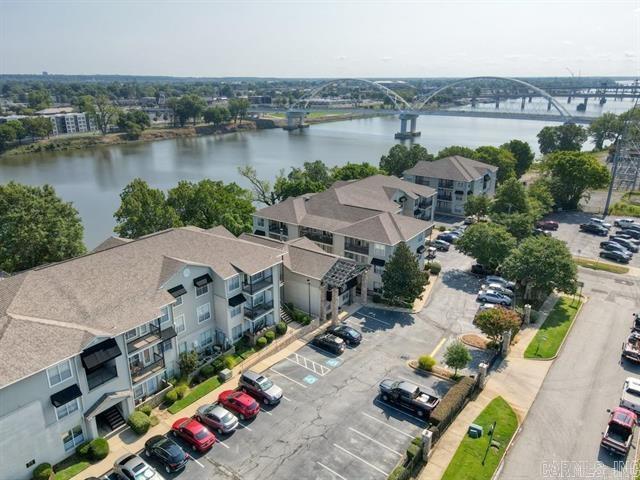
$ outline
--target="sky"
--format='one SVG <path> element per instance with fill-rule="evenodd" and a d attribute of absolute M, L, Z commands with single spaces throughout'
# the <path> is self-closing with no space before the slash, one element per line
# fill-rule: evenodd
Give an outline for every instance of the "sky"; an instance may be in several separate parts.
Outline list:
<path fill-rule="evenodd" d="M 367 0 L 252 0 L 182 0 L 0 0 L 0 73 L 117 74 L 222 77 L 227 76 L 286 77 L 452 77 L 486 75 L 515 76 L 640 76 L 640 0 Z"/>

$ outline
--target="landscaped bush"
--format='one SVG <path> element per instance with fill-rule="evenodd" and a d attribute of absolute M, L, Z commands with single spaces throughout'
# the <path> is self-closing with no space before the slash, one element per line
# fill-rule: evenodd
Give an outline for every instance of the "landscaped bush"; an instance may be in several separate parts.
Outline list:
<path fill-rule="evenodd" d="M 280 336 L 285 334 L 288 328 L 288 326 L 285 322 L 281 321 L 282 322 L 277 323 L 275 328 L 276 334 Z"/>
<path fill-rule="evenodd" d="M 189 389 L 188 386 L 183 384 L 184 385 L 178 385 L 175 389 L 177 394 L 177 398 L 180 399 L 184 398 L 188 392 Z"/>
<path fill-rule="evenodd" d="M 235 358 L 231 355 L 226 355 L 223 359 L 223 363 L 224 367 L 228 369 L 232 369 L 236 364 L 236 362 Z"/>
<path fill-rule="evenodd" d="M 436 228 L 441 232 L 447 231 L 446 230 L 446 226 L 442 225 L 440 225 Z"/>
<path fill-rule="evenodd" d="M 48 480 L 52 476 L 53 472 L 52 466 L 48 463 L 42 463 L 35 468 L 33 472 L 33 480 Z"/>
<path fill-rule="evenodd" d="M 421 370 L 430 371 L 431 371 L 433 367 L 437 362 L 434 358 L 428 355 L 425 355 L 418 358 L 418 366 Z"/>
<path fill-rule="evenodd" d="M 216 374 L 220 372 L 224 367 L 224 363 L 222 359 L 221 358 L 217 358 L 217 359 L 213 361 L 212 365 L 214 369 L 214 374 Z"/>
<path fill-rule="evenodd" d="M 200 375 L 205 378 L 208 378 L 212 376 L 216 373 L 214 366 L 211 364 L 207 364 L 200 369 Z"/>
<path fill-rule="evenodd" d="M 90 440 L 81 444 L 77 447 L 76 448 L 76 452 L 80 457 L 85 458 L 89 458 L 89 449 L 91 442 Z"/>
<path fill-rule="evenodd" d="M 178 398 L 178 394 L 175 388 L 174 388 L 165 393 L 164 402 L 169 405 L 171 405 L 176 402 Z"/>
<path fill-rule="evenodd" d="M 260 349 L 264 348 L 267 344 L 267 337 L 266 339 L 263 335 L 262 337 L 259 337 L 256 341 L 256 348 Z"/>
<path fill-rule="evenodd" d="M 130 415 L 127 421 L 128 424 L 135 433 L 139 435 L 143 435 L 149 430 L 150 426 L 150 420 L 149 416 L 139 411 L 136 411 Z"/>
<path fill-rule="evenodd" d="M 147 405 L 149 404 L 145 405 L 144 405 L 138 408 L 138 410 L 147 415 L 151 415 L 152 409 L 151 405 Z"/>
<path fill-rule="evenodd" d="M 437 426 L 441 424 L 448 425 L 464 406 L 466 399 L 473 393 L 475 386 L 475 380 L 469 377 L 464 377 L 447 392 L 440 402 L 432 412 L 430 418 L 430 424 Z"/>
<path fill-rule="evenodd" d="M 88 458 L 93 461 L 98 461 L 102 460 L 108 456 L 109 452 L 109 445 L 106 439 L 99 437 L 90 441 L 88 451 Z"/>
<path fill-rule="evenodd" d="M 382 301 L 382 299 L 380 295 L 378 294 L 374 294 L 372 297 L 373 304 L 374 303 L 381 303 Z"/>
<path fill-rule="evenodd" d="M 268 331 L 265 333 L 265 337 L 268 343 L 270 343 L 274 340 L 276 335 L 274 331 Z"/>
<path fill-rule="evenodd" d="M 406 455 L 408 460 L 411 461 L 412 459 L 420 454 L 420 446 L 412 443 L 413 444 L 410 444 L 406 451 Z"/>
<path fill-rule="evenodd" d="M 430 262 L 429 266 L 430 268 L 430 273 L 434 275 L 438 275 L 440 273 L 441 269 L 442 268 L 440 263 L 438 262 Z"/>
<path fill-rule="evenodd" d="M 398 465 L 391 473 L 387 478 L 387 480 L 397 480 L 404 477 L 405 471 L 406 470 L 404 466 L 400 465 Z"/>

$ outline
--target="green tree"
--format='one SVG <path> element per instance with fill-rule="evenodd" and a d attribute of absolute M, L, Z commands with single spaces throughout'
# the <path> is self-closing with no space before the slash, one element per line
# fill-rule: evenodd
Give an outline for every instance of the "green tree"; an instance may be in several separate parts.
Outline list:
<path fill-rule="evenodd" d="M 14 128 L 7 123 L 0 124 L 0 152 L 4 151 L 7 148 L 8 144 L 16 140 L 16 132 Z"/>
<path fill-rule="evenodd" d="M 420 269 L 419 263 L 410 248 L 402 241 L 396 248 L 390 259 L 386 263 L 382 276 L 383 288 L 383 298 L 391 305 L 405 306 L 412 305 L 415 300 L 422 297 L 424 289 L 428 282 L 428 274 Z"/>
<path fill-rule="evenodd" d="M 470 226 L 460 238 L 455 247 L 460 251 L 476 259 L 481 264 L 491 269 L 496 269 L 508 256 L 516 245 L 516 240 L 503 226 L 492 223 L 479 223 Z"/>
<path fill-rule="evenodd" d="M 132 110 L 125 113 L 121 113 L 118 117 L 117 126 L 126 133 L 127 137 L 131 139 L 138 139 L 144 129 L 150 127 L 151 123 L 149 116 L 141 110 Z"/>
<path fill-rule="evenodd" d="M 198 119 L 206 107 L 206 103 L 199 95 L 193 94 L 188 94 L 178 98 L 176 106 L 176 114 L 181 127 L 184 127 L 188 119 L 192 119 L 194 125 L 196 124 Z"/>
<path fill-rule="evenodd" d="M 27 135 L 36 138 L 43 138 L 46 136 L 48 137 L 53 131 L 53 126 L 49 118 L 45 117 L 29 117 L 21 119 L 21 122 L 25 129 Z"/>
<path fill-rule="evenodd" d="M 519 329 L 521 324 L 521 320 L 519 316 L 514 310 L 499 307 L 497 308 L 487 309 L 480 312 L 475 317 L 474 322 L 479 329 L 497 346 L 502 342 L 504 332 L 510 331 L 512 340 L 514 338 Z"/>
<path fill-rule="evenodd" d="M 592 137 L 595 144 L 595 148 L 599 150 L 603 149 L 605 141 L 614 141 L 621 132 L 623 123 L 617 115 L 613 113 L 607 112 L 604 113 L 591 123 L 588 129 L 588 135 Z"/>
<path fill-rule="evenodd" d="M 83 227 L 78 213 L 71 203 L 62 201 L 56 194 L 54 188 L 48 185 L 36 187 L 10 182 L 5 185 L 0 185 L 0 269 L 11 273 L 35 267 L 44 263 L 56 262 L 80 255 L 86 252 L 83 243 Z"/>
<path fill-rule="evenodd" d="M 82 110 L 92 119 L 93 119 L 96 125 L 103 135 L 107 134 L 109 132 L 110 126 L 116 122 L 118 116 L 119 110 L 106 95 L 99 95 L 95 98 L 88 96 L 82 98 L 81 105 Z"/>
<path fill-rule="evenodd" d="M 229 100 L 228 104 L 228 108 L 229 112 L 235 123 L 237 123 L 238 119 L 243 120 L 250 106 L 250 102 L 245 98 L 234 98 Z"/>
<path fill-rule="evenodd" d="M 48 91 L 44 89 L 32 90 L 34 91 L 29 92 L 28 97 L 28 103 L 29 107 L 35 110 L 40 110 L 44 109 L 48 107 L 52 104 L 50 95 Z"/>
<path fill-rule="evenodd" d="M 187 376 L 196 370 L 198 363 L 198 355 L 196 351 L 192 350 L 193 351 L 183 352 L 181 353 L 179 359 L 179 364 L 180 374 Z"/>
<path fill-rule="evenodd" d="M 211 123 L 217 126 L 230 121 L 231 115 L 229 111 L 226 107 L 220 106 L 215 106 L 206 109 L 203 113 L 203 118 L 206 123 Z"/>
<path fill-rule="evenodd" d="M 497 182 L 501 183 L 507 179 L 515 176 L 516 159 L 512 153 L 506 149 L 490 146 L 481 146 L 476 149 L 474 159 L 498 167 L 497 178 Z"/>
<path fill-rule="evenodd" d="M 565 209 L 573 210 L 577 208 L 581 199 L 586 197 L 589 189 L 605 188 L 610 183 L 610 175 L 607 167 L 603 164 L 592 154 L 581 152 L 562 151 L 547 155 L 542 163 L 542 169 L 556 204 Z"/>
<path fill-rule="evenodd" d="M 331 168 L 331 176 L 333 180 L 340 180 L 344 181 L 361 179 L 364 178 L 382 173 L 378 168 L 366 162 L 362 163 L 348 163 L 342 166 Z"/>
<path fill-rule="evenodd" d="M 296 167 L 292 168 L 286 177 L 282 171 L 277 176 L 273 189 L 275 196 L 280 200 L 301 195 L 307 193 L 311 193 L 323 191 L 330 185 L 332 181 L 328 167 L 321 160 L 317 160 L 313 162 L 305 162 L 302 169 Z"/>
<path fill-rule="evenodd" d="M 472 195 L 467 197 L 467 199 L 464 205 L 464 212 L 466 216 L 474 216 L 481 217 L 486 216 L 489 212 L 491 205 L 491 199 L 485 195 Z"/>
<path fill-rule="evenodd" d="M 508 278 L 521 282 L 526 288 L 525 294 L 526 298 L 543 298 L 554 290 L 567 293 L 574 293 L 576 286 L 577 275 L 576 267 L 571 254 L 565 242 L 551 237 L 543 236 L 535 236 L 523 240 L 518 247 L 511 252 L 502 265 L 502 272 Z"/>
<path fill-rule="evenodd" d="M 504 213 L 495 213 L 491 215 L 491 220 L 495 223 L 504 227 L 515 239 L 519 241 L 531 235 L 534 228 L 535 218 L 529 213 L 514 213 L 510 214 Z"/>
<path fill-rule="evenodd" d="M 273 189 L 270 182 L 259 178 L 254 167 L 250 166 L 245 166 L 243 167 L 238 167 L 238 173 L 250 183 L 254 200 L 268 205 L 274 205 L 281 200 Z"/>
<path fill-rule="evenodd" d="M 454 340 L 446 349 L 444 355 L 444 363 L 449 367 L 455 369 L 454 376 L 457 377 L 458 370 L 466 367 L 472 359 L 471 355 L 467 347 L 459 340 Z"/>
<path fill-rule="evenodd" d="M 552 211 L 555 202 L 547 181 L 544 179 L 538 179 L 528 187 L 527 194 L 531 213 L 534 219 L 537 220 L 541 218 L 548 213 Z"/>
<path fill-rule="evenodd" d="M 458 146 L 454 145 L 445 148 L 439 151 L 436 158 L 440 159 L 451 156 L 461 156 L 466 158 L 475 159 L 476 153 L 472 148 L 462 146 Z"/>
<path fill-rule="evenodd" d="M 492 211 L 496 213 L 529 213 L 529 207 L 527 195 L 524 185 L 513 176 L 503 182 L 497 189 L 494 200 L 492 204 Z"/>
<path fill-rule="evenodd" d="M 113 231 L 126 238 L 136 238 L 162 230 L 182 225 L 180 219 L 174 208 L 167 204 L 164 192 L 158 189 L 153 189 L 142 179 L 136 178 L 126 186 L 120 195 L 121 205 L 114 214 L 117 224 Z"/>
<path fill-rule="evenodd" d="M 402 144 L 396 144 L 389 150 L 388 154 L 381 157 L 379 165 L 380 169 L 389 175 L 402 176 L 404 171 L 414 166 L 420 161 L 432 161 L 433 157 L 424 147 L 418 144 L 414 144 L 409 148 Z"/>
<path fill-rule="evenodd" d="M 13 128 L 15 135 L 15 139 L 21 144 L 23 139 L 27 136 L 28 132 L 23 123 L 23 122 L 16 120 L 12 120 L 5 123 L 10 127 Z"/>
<path fill-rule="evenodd" d="M 529 144 L 520 140 L 514 139 L 504 144 L 500 148 L 507 150 L 512 153 L 512 154 L 516 160 L 515 171 L 517 177 L 521 176 L 529 169 L 533 162 L 535 156 Z"/>
<path fill-rule="evenodd" d="M 586 129 L 576 124 L 568 123 L 558 126 L 546 126 L 537 134 L 540 152 L 545 155 L 551 153 L 561 151 L 580 151 L 588 136 Z"/>

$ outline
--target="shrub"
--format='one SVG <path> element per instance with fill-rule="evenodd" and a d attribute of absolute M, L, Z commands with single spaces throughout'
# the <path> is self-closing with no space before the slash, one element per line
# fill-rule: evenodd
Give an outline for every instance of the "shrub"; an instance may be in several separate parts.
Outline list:
<path fill-rule="evenodd" d="M 86 441 L 78 446 L 76 449 L 76 454 L 83 458 L 89 458 L 89 450 L 91 442 L 92 441 Z"/>
<path fill-rule="evenodd" d="M 287 332 L 288 326 L 285 322 L 281 321 L 282 322 L 277 323 L 275 329 L 277 335 L 283 335 Z"/>
<path fill-rule="evenodd" d="M 150 426 L 150 420 L 149 416 L 139 411 L 135 411 L 128 417 L 127 423 L 136 434 L 141 435 L 145 434 L 148 430 Z"/>
<path fill-rule="evenodd" d="M 412 443 L 413 444 L 410 444 L 406 451 L 406 456 L 409 461 L 413 460 L 414 457 L 419 456 L 421 447 Z"/>
<path fill-rule="evenodd" d="M 216 373 L 214 366 L 211 364 L 207 364 L 200 369 L 200 375 L 205 378 L 208 378 L 212 376 Z"/>
<path fill-rule="evenodd" d="M 147 415 L 151 415 L 152 409 L 151 405 L 147 405 L 149 404 L 145 405 L 144 405 L 138 408 L 138 410 Z"/>
<path fill-rule="evenodd" d="M 438 275 L 440 273 L 441 269 L 442 268 L 440 263 L 438 262 L 430 262 L 429 266 L 430 270 L 430 273 L 434 275 Z"/>
<path fill-rule="evenodd" d="M 184 375 L 188 375 L 193 372 L 196 368 L 198 363 L 198 354 L 194 350 L 189 352 L 184 352 L 180 354 L 179 361 L 180 372 Z"/>
<path fill-rule="evenodd" d="M 256 342 L 256 348 L 260 349 L 264 348 L 267 344 L 267 337 L 266 339 L 263 335 L 262 337 L 259 337 Z"/>
<path fill-rule="evenodd" d="M 446 230 L 446 226 L 442 225 L 440 225 L 436 228 L 441 232 L 447 231 Z"/>
<path fill-rule="evenodd" d="M 174 388 L 165 393 L 164 402 L 169 405 L 171 405 L 176 402 L 178 398 L 178 394 L 176 389 Z"/>
<path fill-rule="evenodd" d="M 231 355 L 226 355 L 223 359 L 223 363 L 224 367 L 228 369 L 232 369 L 235 365 L 236 363 L 235 358 Z"/>
<path fill-rule="evenodd" d="M 382 299 L 380 295 L 378 294 L 374 294 L 372 297 L 373 304 L 374 303 L 381 303 L 382 301 Z"/>
<path fill-rule="evenodd" d="M 88 455 L 89 453 L 89 459 L 93 461 L 98 461 L 102 460 L 108 456 L 109 452 L 109 445 L 106 439 L 99 437 L 92 440 L 89 444 Z"/>
<path fill-rule="evenodd" d="M 398 465 L 391 473 L 388 477 L 387 480 L 397 480 L 401 478 L 404 478 L 405 472 L 405 467 L 401 465 Z"/>
<path fill-rule="evenodd" d="M 35 468 L 33 472 L 33 480 L 48 480 L 53 475 L 53 471 L 52 466 L 48 463 L 42 463 Z"/>
<path fill-rule="evenodd" d="M 268 343 L 270 343 L 274 340 L 276 335 L 274 331 L 268 331 L 265 333 L 265 337 Z"/>
<path fill-rule="evenodd" d="M 421 370 L 430 371 L 431 371 L 433 367 L 437 363 L 435 359 L 432 357 L 428 355 L 424 355 L 418 358 L 418 365 Z"/>
<path fill-rule="evenodd" d="M 446 427 L 460 411 L 465 404 L 466 399 L 470 397 L 474 390 L 475 386 L 475 380 L 469 377 L 464 377 L 447 392 L 440 402 L 432 412 L 430 418 L 430 423 L 439 428 L 441 424 Z"/>
<path fill-rule="evenodd" d="M 216 374 L 220 372 L 224 367 L 224 363 L 222 359 L 218 358 L 212 364 L 212 365 L 214 369 L 214 374 Z"/>
<path fill-rule="evenodd" d="M 414 439 L 413 437 L 411 444 L 416 445 L 420 447 L 421 447 L 423 442 L 421 437 L 415 437 Z"/>
<path fill-rule="evenodd" d="M 188 392 L 189 389 L 188 386 L 183 384 L 176 387 L 175 388 L 177 394 L 177 398 L 180 399 L 184 398 Z"/>

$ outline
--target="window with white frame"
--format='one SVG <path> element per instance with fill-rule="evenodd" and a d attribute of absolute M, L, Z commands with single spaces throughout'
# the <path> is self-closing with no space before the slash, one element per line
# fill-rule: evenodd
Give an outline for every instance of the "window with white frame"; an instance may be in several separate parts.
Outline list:
<path fill-rule="evenodd" d="M 162 343 L 162 347 L 161 348 L 162 352 L 168 352 L 168 351 L 172 350 L 173 346 L 172 341 L 170 338 Z"/>
<path fill-rule="evenodd" d="M 176 316 L 174 320 L 177 334 L 178 333 L 180 333 L 186 330 L 185 320 L 185 316 L 183 314 Z"/>
<path fill-rule="evenodd" d="M 134 394 L 134 398 L 137 399 L 141 398 L 144 394 L 144 392 L 143 385 L 141 384 L 136 386 L 133 389 Z"/>
<path fill-rule="evenodd" d="M 173 305 L 173 307 L 176 307 L 182 305 L 183 301 L 183 295 L 176 297 L 175 301 Z"/>
<path fill-rule="evenodd" d="M 374 273 L 381 275 L 384 271 L 384 267 L 382 266 L 374 265 L 374 269 L 373 267 Z"/>
<path fill-rule="evenodd" d="M 167 306 L 163 307 L 162 307 L 161 311 L 160 322 L 161 326 L 165 326 L 166 324 L 170 319 L 169 311 Z"/>
<path fill-rule="evenodd" d="M 231 278 L 227 281 L 228 291 L 229 292 L 235 291 L 236 290 L 241 287 L 240 286 L 240 277 L 241 276 L 237 275 L 236 276 Z"/>
<path fill-rule="evenodd" d="M 62 362 L 47 369 L 47 375 L 50 387 L 57 385 L 72 377 L 71 364 L 69 360 L 66 360 Z"/>
<path fill-rule="evenodd" d="M 383 258 L 386 256 L 386 246 L 383 244 L 374 243 L 373 254 L 374 257 Z"/>
<path fill-rule="evenodd" d="M 204 295 L 208 293 L 209 289 L 209 285 L 207 284 L 204 285 L 200 287 L 196 287 L 196 298 Z"/>
<path fill-rule="evenodd" d="M 205 346 L 211 344 L 213 341 L 213 335 L 212 330 L 208 330 L 203 332 L 199 335 L 199 342 L 200 346 Z"/>
<path fill-rule="evenodd" d="M 238 305 L 234 307 L 230 307 L 229 311 L 230 315 L 232 318 L 236 316 L 240 315 L 241 311 L 241 305 Z"/>
<path fill-rule="evenodd" d="M 179 354 L 181 354 L 187 352 L 187 342 L 181 342 L 179 345 Z"/>
<path fill-rule="evenodd" d="M 79 407 L 78 400 L 77 398 L 69 402 L 56 408 L 56 416 L 58 421 L 74 412 L 78 411 Z"/>
<path fill-rule="evenodd" d="M 211 304 L 207 303 L 197 307 L 196 311 L 197 315 L 198 323 L 201 323 L 210 319 L 211 317 L 210 309 L 210 305 Z"/>
<path fill-rule="evenodd" d="M 262 227 L 265 225 L 264 218 L 257 218 L 256 221 L 257 226 Z"/>
<path fill-rule="evenodd" d="M 130 330 L 125 333 L 125 337 L 126 341 L 128 341 L 136 337 L 137 335 L 137 328 L 136 330 L 135 328 Z"/>
<path fill-rule="evenodd" d="M 62 437 L 62 439 L 65 451 L 69 451 L 74 449 L 79 445 L 84 442 L 84 437 L 81 425 L 78 425 L 64 434 Z"/>
<path fill-rule="evenodd" d="M 236 340 L 242 337 L 243 332 L 242 331 L 242 326 L 241 324 L 232 328 L 232 336 L 234 340 Z"/>

